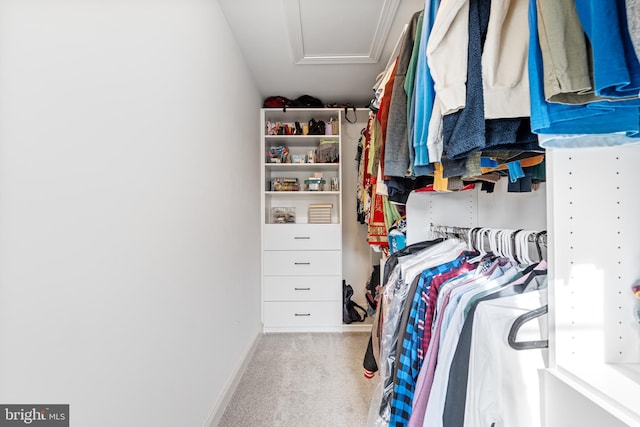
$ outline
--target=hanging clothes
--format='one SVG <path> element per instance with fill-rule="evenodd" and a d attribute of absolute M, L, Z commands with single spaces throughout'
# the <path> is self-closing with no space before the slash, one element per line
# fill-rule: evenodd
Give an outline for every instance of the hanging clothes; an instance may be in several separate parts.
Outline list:
<path fill-rule="evenodd" d="M 530 47 L 529 52 L 529 76 L 531 92 L 531 129 L 540 136 L 540 146 L 545 147 L 579 147 L 619 145 L 639 142 L 635 137 L 640 136 L 640 114 L 637 91 L 634 99 L 611 102 L 606 101 L 592 102 L 580 105 L 571 105 L 547 102 L 545 97 L 543 77 L 544 73 L 544 62 L 539 41 L 553 37 L 553 33 L 543 33 L 538 20 L 538 1 L 532 0 L 529 6 Z M 626 69 L 626 59 L 630 56 L 620 38 L 628 39 L 628 30 L 624 21 L 620 19 L 620 2 L 616 0 L 604 8 L 598 11 L 604 16 L 591 22 L 591 18 L 595 18 L 591 12 L 593 4 L 583 5 L 581 12 L 577 9 L 583 31 L 595 31 L 595 26 L 608 35 L 591 33 L 597 43 L 593 46 L 594 54 L 591 58 L 594 63 L 594 78 L 597 69 L 602 81 L 594 83 L 595 95 L 615 94 L 615 90 L 609 89 L 619 84 L 626 87 L 625 80 L 630 84 L 638 59 L 633 60 L 630 69 Z M 608 65 L 607 61 L 612 52 L 607 53 L 608 45 L 597 37 L 611 37 L 614 64 L 619 64 L 613 73 L 607 73 Z M 595 50 L 604 50 L 603 54 L 595 54 Z M 587 30 L 583 19 L 589 21 Z M 609 28 L 604 26 L 604 22 L 608 22 Z M 617 18 L 612 18 L 614 12 Z M 545 36 L 539 37 L 540 32 Z M 625 74 L 630 77 L 624 78 Z"/>
<path fill-rule="evenodd" d="M 517 311 L 519 307 L 518 302 L 526 301 L 530 298 L 516 299 L 510 305 L 503 298 L 521 294 L 527 291 L 546 289 L 546 262 L 519 278 L 496 290 L 476 299 L 466 307 L 467 313 L 452 362 L 448 380 L 447 391 L 443 413 L 443 425 L 448 427 L 466 425 L 465 413 L 458 409 L 466 406 L 466 397 L 468 390 L 474 398 L 482 391 L 482 387 L 468 389 L 468 378 L 475 379 L 480 373 L 475 369 L 475 377 L 470 375 L 470 368 L 474 362 L 490 365 L 486 359 L 487 354 L 479 352 L 477 358 L 472 358 L 472 340 L 479 346 L 477 339 L 484 339 L 491 334 L 496 335 L 491 339 L 505 341 L 509 331 L 510 322 L 501 324 L 506 330 L 499 329 L 496 322 L 496 330 L 489 324 L 483 323 L 477 324 L 475 314 L 477 309 L 482 306 L 482 302 L 494 301 L 488 305 L 496 308 L 488 312 L 491 313 L 504 305 Z M 485 407 L 473 416 L 477 419 L 499 418 L 497 408 L 492 408 L 493 413 L 488 413 Z M 489 399 L 473 399 L 474 404 L 481 400 L 487 402 L 492 401 L 494 406 L 504 406 L 499 399 L 503 394 L 498 393 Z M 518 360 L 521 353 L 509 351 L 503 359 L 506 366 L 512 360 Z M 535 309 L 546 302 L 541 302 L 542 294 L 538 293 L 532 301 Z M 526 364 L 522 369 L 513 373 L 514 375 L 531 374 Z M 502 391 L 501 384 L 493 385 L 494 391 Z M 469 413 L 479 409 L 478 405 L 470 406 Z M 540 407 L 536 399 L 532 402 L 536 408 Z M 491 354 L 499 358 L 505 354 L 500 353 Z M 508 392 L 512 384 L 504 384 Z M 530 411 L 525 413 L 532 421 Z M 511 323 L 517 316 L 512 313 Z M 541 352 L 536 352 L 536 356 L 542 357 Z M 539 425 L 539 418 L 537 423 L 525 425 Z M 487 332 L 482 326 L 490 328 Z M 532 375 L 537 375 L 535 368 Z M 519 408 L 518 404 L 512 408 Z M 492 425 L 490 423 L 481 425 Z M 496 300 L 501 301 L 496 304 Z M 541 365 L 537 364 L 532 367 Z"/>
<path fill-rule="evenodd" d="M 410 63 L 417 30 L 417 25 L 423 11 L 417 11 L 413 16 L 406 31 L 398 59 L 397 66 L 389 110 L 389 116 L 385 140 L 384 163 L 384 174 L 388 176 L 405 177 L 409 168 L 409 144 L 407 124 L 407 95 L 404 89 L 406 74 Z"/>
<path fill-rule="evenodd" d="M 442 3 L 438 0 L 425 0 L 424 10 L 414 15 L 402 40 L 402 48 L 396 59 L 395 80 L 389 97 L 390 127 L 383 126 L 382 176 L 386 183 L 390 177 L 437 175 L 436 164 L 441 164 L 441 177 L 452 181 L 435 185 L 436 191 L 459 191 L 479 179 L 481 159 L 497 159 L 497 152 L 510 151 L 527 155 L 543 154 L 546 147 L 602 146 L 635 143 L 640 136 L 640 63 L 636 52 L 639 36 L 628 28 L 639 26 L 637 0 L 591 0 L 575 2 L 512 0 L 466 0 Z M 512 171 L 523 169 L 519 174 L 509 173 L 508 192 L 527 192 L 536 189 L 531 174 L 519 160 L 514 160 Z M 409 139 L 408 157 L 404 144 L 405 130 Z M 483 183 L 488 192 L 492 185 Z"/>
<path fill-rule="evenodd" d="M 415 387 L 415 381 L 424 358 L 424 339 L 427 334 L 425 327 L 428 308 L 428 295 L 431 290 L 439 288 L 443 282 L 459 275 L 475 269 L 475 266 L 465 261 L 469 258 L 469 253 L 464 253 L 452 261 L 424 270 L 421 274 L 414 292 L 410 307 L 405 308 L 408 314 L 406 325 L 400 325 L 400 330 L 405 332 L 398 344 L 396 371 L 394 375 L 394 387 L 393 398 L 391 402 L 391 409 L 390 426 L 407 424 L 411 415 L 413 398 Z"/>
<path fill-rule="evenodd" d="M 382 293 L 378 307 L 378 322 L 373 328 L 380 340 L 370 340 L 365 359 L 365 370 L 373 354 L 378 363 L 380 382 L 374 392 L 367 426 L 430 426 L 434 425 L 451 426 L 466 425 L 465 412 L 459 409 L 478 403 L 485 405 L 486 400 L 478 399 L 475 389 L 470 389 L 475 383 L 473 366 L 483 361 L 475 357 L 474 331 L 483 325 L 482 321 L 474 325 L 475 312 L 486 302 L 521 294 L 544 289 L 546 277 L 546 266 L 543 262 L 532 264 L 520 264 L 514 259 L 504 257 L 503 253 L 512 253 L 504 248 L 498 258 L 477 257 L 475 252 L 468 252 L 468 244 L 456 239 L 449 239 L 413 254 L 398 259 L 382 286 Z M 489 412 L 482 410 L 482 420 L 501 417 L 499 411 Z"/>
<path fill-rule="evenodd" d="M 428 66 L 426 54 L 427 44 L 434 22 L 440 0 L 426 0 L 418 49 L 418 57 L 416 65 L 416 72 L 413 101 L 414 105 L 413 112 L 413 127 L 411 143 L 415 154 L 413 162 L 413 169 L 416 176 L 422 176 L 433 172 L 433 167 L 429 164 L 439 162 L 440 158 L 429 153 L 429 125 L 434 104 L 435 94 L 434 83 Z"/>
<path fill-rule="evenodd" d="M 389 275 L 388 281 L 383 284 L 380 297 L 378 323 L 372 329 L 381 331 L 379 335 L 379 355 L 377 363 L 381 380 L 381 387 L 374 392 L 372 408 L 376 407 L 370 414 L 370 425 L 385 425 L 388 421 L 390 413 L 390 400 L 393 390 L 393 377 L 395 369 L 396 352 L 399 336 L 399 329 L 406 300 L 413 283 L 418 280 L 420 275 L 425 268 L 449 262 L 455 259 L 466 249 L 466 245 L 453 239 L 444 241 L 428 248 L 410 257 L 406 256 L 398 259 L 398 264 Z"/>
<path fill-rule="evenodd" d="M 424 417 L 426 425 L 438 427 L 444 425 L 443 416 L 447 394 L 449 374 L 466 315 L 465 308 L 475 299 L 492 291 L 496 291 L 501 287 L 520 277 L 522 273 L 522 268 L 509 264 L 506 269 L 497 269 L 495 273 L 500 273 L 497 277 L 491 280 L 476 281 L 471 287 L 461 290 L 454 304 L 450 303 L 449 321 L 445 320 L 442 328 L 446 332 L 440 345 L 440 351 L 438 355 L 436 369 L 434 373 L 434 378 L 427 404 Z"/>

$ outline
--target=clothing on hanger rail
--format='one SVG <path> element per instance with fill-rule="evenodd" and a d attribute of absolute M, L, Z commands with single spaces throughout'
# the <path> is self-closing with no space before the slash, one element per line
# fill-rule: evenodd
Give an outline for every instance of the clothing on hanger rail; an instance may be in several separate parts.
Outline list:
<path fill-rule="evenodd" d="M 458 425 L 464 418 L 464 413 L 451 415 L 452 408 L 465 407 L 469 391 L 469 405 L 474 403 L 475 396 L 467 385 L 467 377 L 474 362 L 470 345 L 475 333 L 473 322 L 476 310 L 485 302 L 520 294 L 526 291 L 541 288 L 538 277 L 546 277 L 546 266 L 528 253 L 533 245 L 543 234 L 535 231 L 441 226 L 432 224 L 430 228 L 434 237 L 446 239 L 414 255 L 400 257 L 388 276 L 388 281 L 383 283 L 377 322 L 373 329 L 380 336 L 377 341 L 372 338 L 366 352 L 378 354 L 379 383 L 374 392 L 367 425 L 373 426 L 394 425 L 420 426 L 425 425 Z M 461 406 L 450 402 L 463 402 Z"/>

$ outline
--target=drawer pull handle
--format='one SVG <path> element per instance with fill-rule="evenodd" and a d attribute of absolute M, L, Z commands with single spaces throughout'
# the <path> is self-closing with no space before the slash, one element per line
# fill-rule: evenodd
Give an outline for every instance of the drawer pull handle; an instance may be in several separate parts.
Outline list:
<path fill-rule="evenodd" d="M 308 262 L 295 262 L 294 265 L 309 265 L 312 263 Z"/>
<path fill-rule="evenodd" d="M 303 288 L 295 287 L 297 288 L 293 288 L 297 291 L 309 291 L 312 289 L 310 288 Z"/>
<path fill-rule="evenodd" d="M 309 240 L 312 239 L 308 236 L 295 236 L 294 239 L 299 240 Z"/>
<path fill-rule="evenodd" d="M 295 313 L 295 316 L 298 317 L 310 317 L 311 315 L 311 313 Z"/>

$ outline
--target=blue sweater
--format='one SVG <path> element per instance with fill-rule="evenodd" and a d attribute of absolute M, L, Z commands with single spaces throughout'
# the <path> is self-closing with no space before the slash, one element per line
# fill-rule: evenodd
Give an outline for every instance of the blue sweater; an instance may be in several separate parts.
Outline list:
<path fill-rule="evenodd" d="M 607 134 L 615 132 L 625 132 L 629 136 L 634 136 L 640 134 L 640 112 L 638 106 L 638 100 L 610 102 L 605 101 L 581 105 L 574 105 L 554 104 L 546 102 L 544 96 L 542 56 L 538 40 L 536 2 L 532 0 L 529 6 L 530 43 L 529 48 L 529 76 L 531 95 L 531 128 L 533 132 L 541 134 Z M 580 0 L 576 3 L 585 2 Z M 596 67 L 601 68 L 602 64 Z"/>

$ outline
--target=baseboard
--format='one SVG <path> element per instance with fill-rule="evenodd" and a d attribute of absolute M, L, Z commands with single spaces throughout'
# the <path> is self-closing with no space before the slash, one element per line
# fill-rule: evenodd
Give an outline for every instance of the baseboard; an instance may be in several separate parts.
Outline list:
<path fill-rule="evenodd" d="M 350 324 L 345 324 L 334 326 L 308 327 L 309 326 L 299 327 L 275 327 L 265 328 L 263 332 L 268 334 L 271 333 L 330 333 L 339 332 L 337 333 L 346 332 L 370 332 L 372 328 L 372 322 L 359 323 L 361 322 L 355 322 Z"/>
<path fill-rule="evenodd" d="M 368 322 L 363 323 L 357 322 L 358 323 L 344 324 L 342 326 L 342 332 L 371 332 L 372 328 L 372 323 Z"/>
<path fill-rule="evenodd" d="M 251 341 L 241 357 L 238 364 L 233 369 L 229 378 L 225 384 L 221 393 L 203 427 L 217 427 L 221 419 L 225 409 L 232 397 L 257 348 L 258 341 L 263 334 L 260 332 L 263 327 L 260 327 L 252 341 Z"/>

